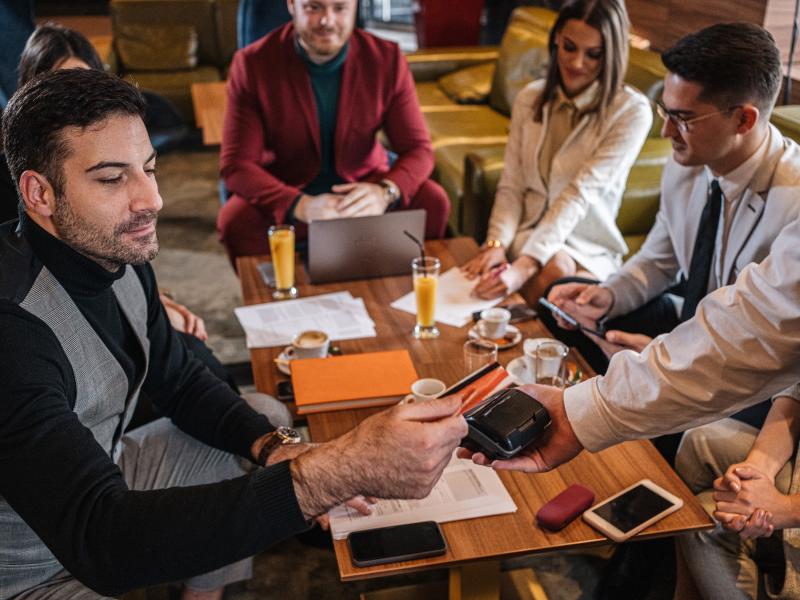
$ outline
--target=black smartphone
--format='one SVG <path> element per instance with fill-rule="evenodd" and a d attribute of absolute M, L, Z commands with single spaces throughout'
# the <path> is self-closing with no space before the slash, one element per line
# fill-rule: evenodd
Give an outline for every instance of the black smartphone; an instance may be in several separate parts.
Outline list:
<path fill-rule="evenodd" d="M 539 303 L 552 312 L 554 316 L 560 317 L 560 318 L 580 331 L 590 333 L 601 338 L 604 338 L 606 332 L 593 329 L 582 325 L 578 320 L 544 298 L 540 298 Z"/>
<path fill-rule="evenodd" d="M 294 400 L 294 394 L 292 384 L 290 380 L 279 381 L 277 387 L 277 399 L 280 401 L 290 401 Z"/>
<path fill-rule="evenodd" d="M 501 306 L 506 309 L 512 314 L 508 323 L 517 323 L 533 319 L 537 317 L 537 311 L 524 303 L 518 303 L 513 305 Z M 474 322 L 479 322 L 481 311 L 476 311 L 472 313 L 472 318 Z"/>
<path fill-rule="evenodd" d="M 441 555 L 446 552 L 446 543 L 438 524 L 433 521 L 415 523 L 354 532 L 347 537 L 353 564 L 362 567 L 394 562 L 404 561 L 426 557 Z"/>

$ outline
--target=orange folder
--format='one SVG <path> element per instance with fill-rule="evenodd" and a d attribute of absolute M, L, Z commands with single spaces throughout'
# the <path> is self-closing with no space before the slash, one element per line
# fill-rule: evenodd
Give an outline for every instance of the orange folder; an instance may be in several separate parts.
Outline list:
<path fill-rule="evenodd" d="M 407 350 L 397 350 L 313 359 L 293 360 L 290 364 L 297 414 L 303 414 L 393 404 L 410 391 L 411 385 L 419 378 Z"/>

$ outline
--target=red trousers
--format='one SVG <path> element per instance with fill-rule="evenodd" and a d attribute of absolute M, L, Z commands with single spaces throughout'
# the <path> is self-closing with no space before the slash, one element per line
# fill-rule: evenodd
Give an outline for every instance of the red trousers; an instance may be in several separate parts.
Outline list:
<path fill-rule="evenodd" d="M 267 235 L 268 228 L 275 224 L 265 217 L 258 207 L 248 202 L 234 193 L 222 207 L 218 215 L 217 224 L 218 238 L 225 248 L 231 262 L 234 266 L 237 256 L 264 255 L 269 254 Z M 424 183 L 405 209 L 426 209 L 426 239 L 439 239 L 444 237 L 450 210 L 450 201 L 444 190 L 435 182 L 429 180 Z M 297 238 L 305 238 L 308 230 L 304 227 L 297 227 Z"/>

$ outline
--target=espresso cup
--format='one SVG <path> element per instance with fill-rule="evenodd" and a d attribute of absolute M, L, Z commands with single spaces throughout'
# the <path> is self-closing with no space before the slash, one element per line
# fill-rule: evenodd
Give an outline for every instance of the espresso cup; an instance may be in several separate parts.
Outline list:
<path fill-rule="evenodd" d="M 300 359 L 327 357 L 330 343 L 329 337 L 325 332 L 317 330 L 306 330 L 295 335 L 292 341 L 292 346 L 295 358 Z"/>
<path fill-rule="evenodd" d="M 421 402 L 433 399 L 439 396 L 446 389 L 446 385 L 441 380 L 430 378 L 426 378 L 415 381 L 410 388 L 415 402 Z"/>
<path fill-rule="evenodd" d="M 498 338 L 502 338 L 505 334 L 507 326 L 511 317 L 511 313 L 507 309 L 496 307 L 483 310 L 480 314 L 480 319 L 478 325 L 478 330 L 481 337 L 494 339 Z"/>

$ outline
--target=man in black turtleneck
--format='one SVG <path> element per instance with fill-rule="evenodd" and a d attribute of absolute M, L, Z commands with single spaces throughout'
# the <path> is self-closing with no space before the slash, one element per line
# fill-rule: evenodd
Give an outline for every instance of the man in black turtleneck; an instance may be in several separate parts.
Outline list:
<path fill-rule="evenodd" d="M 346 500 L 366 510 L 362 495 L 382 497 L 423 497 L 430 491 L 467 428 L 455 399 L 401 406 L 372 417 L 338 440 L 315 446 L 298 442 L 292 429 L 274 427 L 189 354 L 166 319 L 149 262 L 157 253 L 156 216 L 162 204 L 155 180 L 155 156 L 142 120 L 144 103 L 137 89 L 122 80 L 95 70 L 60 70 L 24 85 L 12 98 L 3 117 L 4 147 L 25 208 L 20 220 L 0 227 L 0 383 L 0 598 L 96 598 L 155 583 L 188 579 L 184 598 L 220 598 L 231 565 L 306 528 L 310 520 Z M 140 390 L 146 392 L 166 417 L 124 434 Z M 241 469 L 243 458 L 264 468 Z"/>

